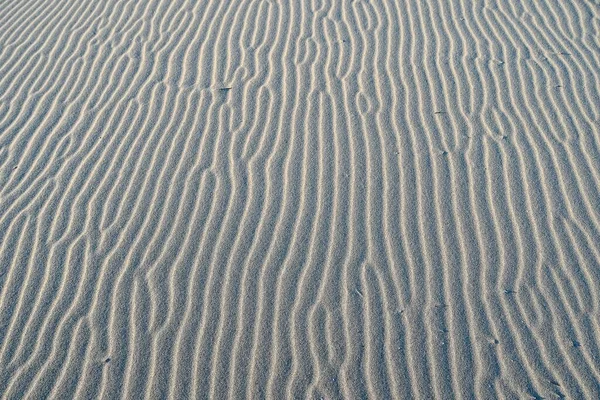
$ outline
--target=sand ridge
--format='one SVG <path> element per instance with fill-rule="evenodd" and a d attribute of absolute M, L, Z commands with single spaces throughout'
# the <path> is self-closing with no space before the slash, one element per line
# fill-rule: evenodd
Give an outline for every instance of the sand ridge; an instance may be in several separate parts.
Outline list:
<path fill-rule="evenodd" d="M 600 52 L 600 7 L 592 1 L 409 0 L 301 1 L 261 0 L 216 1 L 47 0 L 0 0 L 0 398 L 175 398 L 423 398 L 600 398 Z"/>

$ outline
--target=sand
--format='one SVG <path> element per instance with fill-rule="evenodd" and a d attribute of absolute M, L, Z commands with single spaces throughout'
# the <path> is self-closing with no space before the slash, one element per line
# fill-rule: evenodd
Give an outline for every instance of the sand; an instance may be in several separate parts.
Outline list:
<path fill-rule="evenodd" d="M 273 0 L 147 0 L 0 0 L 0 397 L 8 399 L 172 398 L 479 399 L 600 399 L 600 4 L 592 0 L 417 0 L 295 1 Z"/>

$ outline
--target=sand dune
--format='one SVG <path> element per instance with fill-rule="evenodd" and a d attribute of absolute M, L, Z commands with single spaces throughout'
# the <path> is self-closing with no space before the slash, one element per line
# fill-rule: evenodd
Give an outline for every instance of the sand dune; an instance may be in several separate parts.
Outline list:
<path fill-rule="evenodd" d="M 170 1 L 0 0 L 0 396 L 7 399 L 324 398 L 516 399 L 539 398 L 596 399 L 600 397 L 600 4 L 591 0 L 456 0 Z"/>

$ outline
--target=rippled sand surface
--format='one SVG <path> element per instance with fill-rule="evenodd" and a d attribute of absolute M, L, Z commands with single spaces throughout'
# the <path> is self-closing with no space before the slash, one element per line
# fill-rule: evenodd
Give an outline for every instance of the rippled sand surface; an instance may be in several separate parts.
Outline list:
<path fill-rule="evenodd" d="M 267 398 L 384 399 L 600 398 L 600 3 L 590 0 L 357 0 L 353 1 L 215 0 L 0 0 L 0 398 L 107 399 Z"/>

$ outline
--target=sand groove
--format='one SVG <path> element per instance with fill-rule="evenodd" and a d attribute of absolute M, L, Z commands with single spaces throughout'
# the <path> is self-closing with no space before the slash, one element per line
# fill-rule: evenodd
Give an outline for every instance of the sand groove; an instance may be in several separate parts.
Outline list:
<path fill-rule="evenodd" d="M 600 398 L 600 7 L 592 1 L 420 1 L 358 0 L 262 1 L 0 0 L 0 398 L 21 398 Z"/>

